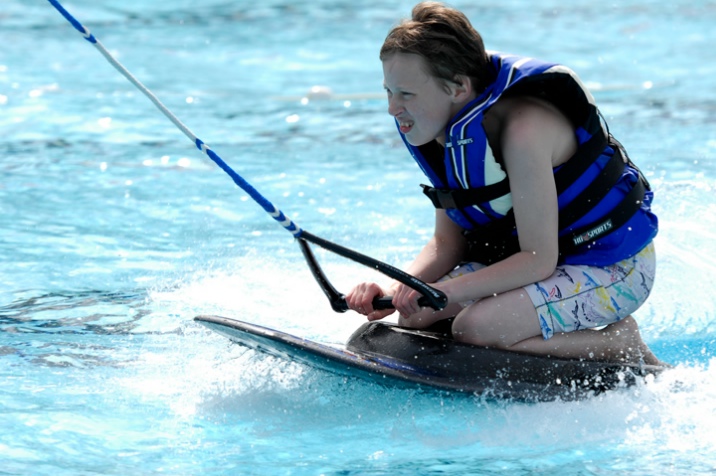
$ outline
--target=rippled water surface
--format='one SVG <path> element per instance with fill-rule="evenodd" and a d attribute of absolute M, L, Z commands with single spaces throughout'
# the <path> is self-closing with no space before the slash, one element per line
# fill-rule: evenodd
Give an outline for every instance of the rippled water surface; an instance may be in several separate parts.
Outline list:
<path fill-rule="evenodd" d="M 328 343 L 343 343 L 362 319 L 333 313 L 313 280 L 293 239 L 208 160 L 45 1 L 4 0 L 0 20 L 0 200 L 0 474 L 327 474 L 712 474 L 716 469 L 716 297 L 716 96 L 712 79 L 716 73 L 716 3 L 707 1 L 556 2 L 519 0 L 452 3 L 466 12 L 491 48 L 563 62 L 574 68 L 591 87 L 613 131 L 652 181 L 661 228 L 656 241 L 660 274 L 651 298 L 636 316 L 651 348 L 676 367 L 654 381 L 581 401 L 531 404 L 487 401 L 477 397 L 392 389 L 334 376 L 248 351 L 193 323 L 195 314 L 222 314 Z M 388 29 L 411 9 L 412 2 L 266 1 L 215 0 L 162 2 L 76 0 L 65 5 L 131 71 L 239 173 L 304 229 L 398 266 L 406 265 L 431 233 L 433 214 L 417 186 L 424 179 L 397 139 L 382 93 L 382 73 L 376 54 Z M 333 255 L 317 252 L 335 286 L 344 290 L 373 272 Z M 302 101 L 314 85 L 331 88 L 331 98 Z"/>

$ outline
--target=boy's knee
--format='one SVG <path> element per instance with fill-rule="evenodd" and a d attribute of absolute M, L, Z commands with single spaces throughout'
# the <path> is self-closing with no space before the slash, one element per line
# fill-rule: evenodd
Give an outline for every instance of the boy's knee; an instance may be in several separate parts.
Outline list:
<path fill-rule="evenodd" d="M 452 331 L 453 337 L 456 341 L 476 345 L 491 347 L 500 347 L 500 340 L 492 337 L 490 330 L 489 318 L 471 306 L 458 315 L 455 319 L 452 325 Z"/>

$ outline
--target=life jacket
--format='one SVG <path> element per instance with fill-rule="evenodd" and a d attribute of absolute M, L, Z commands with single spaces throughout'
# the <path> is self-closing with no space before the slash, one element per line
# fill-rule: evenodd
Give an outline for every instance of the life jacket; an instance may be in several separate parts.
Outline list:
<path fill-rule="evenodd" d="M 449 217 L 463 229 L 469 245 L 467 260 L 490 264 L 520 251 L 507 175 L 490 148 L 483 124 L 484 114 L 499 98 L 526 95 L 540 98 L 553 104 L 574 124 L 578 150 L 568 161 L 554 169 L 559 209 L 559 241 L 560 263 L 606 266 L 635 255 L 654 238 L 659 223 L 649 207 L 653 196 L 648 183 L 628 157 L 622 146 L 609 134 L 590 93 L 571 69 L 561 65 L 518 56 L 493 54 L 490 59 L 496 73 L 494 80 L 479 97 L 469 103 L 446 126 L 445 148 L 435 141 L 420 146 L 413 146 L 400 134 L 412 155 L 433 185 L 423 185 L 424 191 L 436 207 L 444 209 Z"/>

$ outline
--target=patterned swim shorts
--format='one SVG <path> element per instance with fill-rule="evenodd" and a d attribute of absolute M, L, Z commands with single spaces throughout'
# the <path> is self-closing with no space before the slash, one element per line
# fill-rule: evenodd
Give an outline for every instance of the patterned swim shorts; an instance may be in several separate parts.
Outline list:
<path fill-rule="evenodd" d="M 543 337 L 548 340 L 556 332 L 569 332 L 587 328 L 601 327 L 618 321 L 636 311 L 646 300 L 653 286 L 656 264 L 653 241 L 637 254 L 610 266 L 600 267 L 581 265 L 560 265 L 548 279 L 524 287 L 538 312 Z"/>
<path fill-rule="evenodd" d="M 656 263 L 653 241 L 637 254 L 610 266 L 598 267 L 583 265 L 559 265 L 551 276 L 544 280 L 524 287 L 536 309 L 544 339 L 550 339 L 555 333 L 576 331 L 582 329 L 600 327 L 616 322 L 631 314 L 645 302 L 653 286 Z M 451 279 L 477 270 L 485 266 L 477 263 L 467 263 L 457 268 L 442 279 Z M 473 300 L 462 305 L 470 305 Z"/>

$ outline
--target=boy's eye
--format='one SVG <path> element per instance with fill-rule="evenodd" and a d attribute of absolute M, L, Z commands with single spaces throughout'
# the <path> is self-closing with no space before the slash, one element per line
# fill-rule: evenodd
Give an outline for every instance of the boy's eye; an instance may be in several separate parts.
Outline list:
<path fill-rule="evenodd" d="M 396 91 L 395 93 L 389 89 L 388 88 L 384 88 L 386 93 L 389 98 L 395 96 L 393 95 L 397 95 L 402 98 L 407 99 L 415 95 L 414 94 L 414 93 L 402 91 Z"/>

